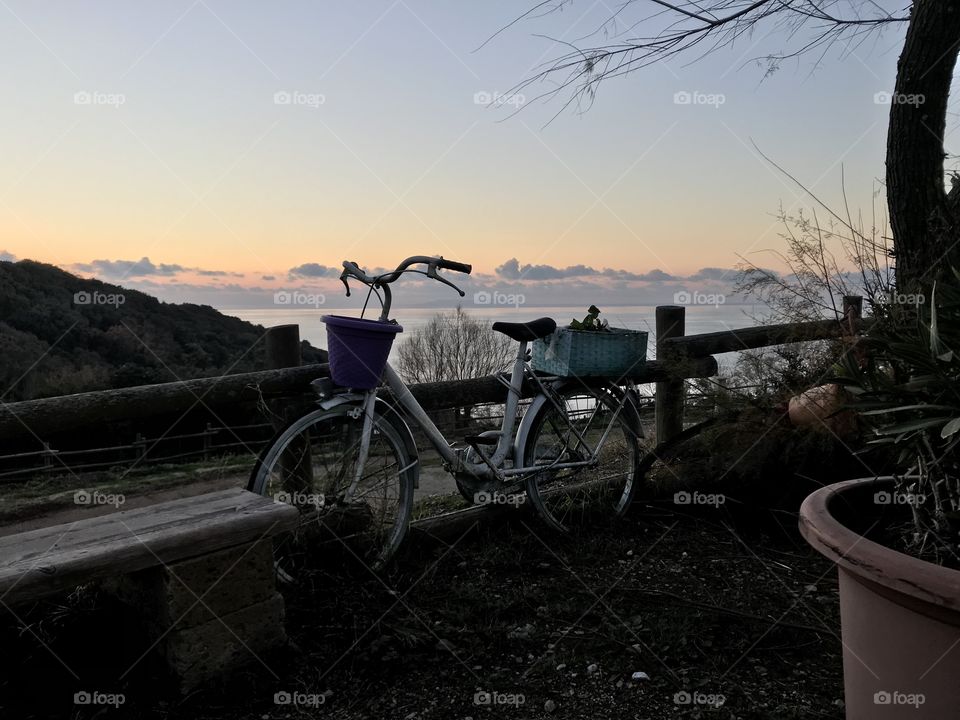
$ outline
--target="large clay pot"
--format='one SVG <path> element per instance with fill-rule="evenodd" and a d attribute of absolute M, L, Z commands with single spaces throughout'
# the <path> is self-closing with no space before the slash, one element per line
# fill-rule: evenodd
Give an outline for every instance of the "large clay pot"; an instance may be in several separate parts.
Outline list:
<path fill-rule="evenodd" d="M 944 720 L 960 717 L 960 572 L 908 556 L 865 538 L 863 533 L 904 517 L 904 505 L 898 505 L 892 478 L 869 479 L 840 482 L 812 493 L 804 502 L 800 511 L 800 530 L 807 542 L 838 565 L 846 713 L 847 720 L 881 720 L 885 719 Z"/>

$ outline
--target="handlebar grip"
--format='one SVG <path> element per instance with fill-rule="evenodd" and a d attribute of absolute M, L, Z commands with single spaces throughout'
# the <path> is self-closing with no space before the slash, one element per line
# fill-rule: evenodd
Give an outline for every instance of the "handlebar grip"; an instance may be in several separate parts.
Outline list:
<path fill-rule="evenodd" d="M 441 258 L 437 263 L 437 267 L 467 274 L 472 273 L 472 265 L 444 259 Z"/>

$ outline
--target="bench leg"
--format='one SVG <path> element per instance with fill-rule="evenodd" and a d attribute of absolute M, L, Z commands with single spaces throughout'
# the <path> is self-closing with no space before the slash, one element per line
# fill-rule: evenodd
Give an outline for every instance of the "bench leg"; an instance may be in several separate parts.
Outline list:
<path fill-rule="evenodd" d="M 283 597 L 275 590 L 272 543 L 267 539 L 254 544 L 237 547 L 123 576 L 114 583 L 113 589 L 120 598 L 136 607 L 145 619 L 148 634 L 165 660 L 181 692 L 187 692 L 207 681 L 223 677 L 233 669 L 251 663 L 269 663 L 268 652 L 286 644 Z"/>

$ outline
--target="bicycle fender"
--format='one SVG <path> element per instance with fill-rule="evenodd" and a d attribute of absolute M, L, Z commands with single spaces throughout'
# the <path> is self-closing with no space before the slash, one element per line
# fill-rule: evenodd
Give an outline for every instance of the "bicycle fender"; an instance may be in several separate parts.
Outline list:
<path fill-rule="evenodd" d="M 513 454 L 515 467 L 522 467 L 525 460 L 523 456 L 523 452 L 532 423 L 538 412 L 544 403 L 549 402 L 548 396 L 539 393 L 530 403 L 523 415 L 520 422 L 515 436 Z"/>
<path fill-rule="evenodd" d="M 412 469 L 414 480 L 414 487 L 419 488 L 420 465 L 419 460 L 419 454 L 413 434 L 405 419 L 391 406 L 383 398 L 377 397 L 375 406 L 377 413 L 389 422 L 401 437 L 408 455 L 415 463 Z M 317 402 L 320 407 L 326 410 L 339 406 L 348 404 L 362 407 L 366 394 L 356 393 L 342 393 Z"/>
<path fill-rule="evenodd" d="M 317 401 L 317 405 L 323 409 L 327 410 L 340 405 L 347 404 L 362 404 L 364 396 L 358 393 L 345 393 L 335 395 L 325 399 Z"/>
<path fill-rule="evenodd" d="M 415 463 L 413 467 L 414 487 L 419 488 L 420 465 L 419 460 L 419 454 L 414 436 L 408 424 L 401 414 L 384 400 L 378 397 L 376 403 L 376 410 L 383 417 L 397 430 L 403 440 L 407 453 Z"/>

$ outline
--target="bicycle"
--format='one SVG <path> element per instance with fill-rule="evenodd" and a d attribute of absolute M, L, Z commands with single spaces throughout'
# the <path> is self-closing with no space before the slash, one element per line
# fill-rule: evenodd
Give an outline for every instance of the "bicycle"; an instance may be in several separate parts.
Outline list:
<path fill-rule="evenodd" d="M 287 562 L 295 565 L 311 552 L 310 542 L 303 542 L 305 532 L 318 531 L 325 539 L 343 543 L 372 567 L 381 569 L 397 551 L 409 526 L 420 469 L 419 454 L 408 421 L 415 423 L 441 458 L 443 468 L 453 476 L 462 495 L 476 503 L 499 502 L 502 497 L 527 498 L 548 526 L 565 533 L 595 514 L 617 517 L 625 514 L 637 490 L 638 467 L 645 450 L 635 383 L 599 377 L 583 378 L 545 375 L 531 368 L 528 344 L 553 333 L 557 323 L 548 317 L 525 323 L 495 322 L 491 328 L 519 342 L 510 376 L 498 376 L 508 391 L 500 429 L 485 431 L 450 444 L 390 364 L 370 368 L 375 386 L 365 389 L 339 387 L 328 377 L 313 381 L 319 407 L 290 422 L 261 454 L 250 477 L 249 490 L 299 505 L 302 514 L 299 534 L 285 550 Z M 440 269 L 470 274 L 472 266 L 435 257 L 415 256 L 402 261 L 393 272 L 369 276 L 355 263 L 344 261 L 341 279 L 349 297 L 351 277 L 369 287 L 363 312 L 375 292 L 383 308 L 377 323 L 388 323 L 392 299 L 391 284 L 406 273 L 417 273 L 450 286 L 463 297 L 464 291 L 437 273 Z M 518 418 L 524 383 L 533 383 L 534 397 Z"/>

